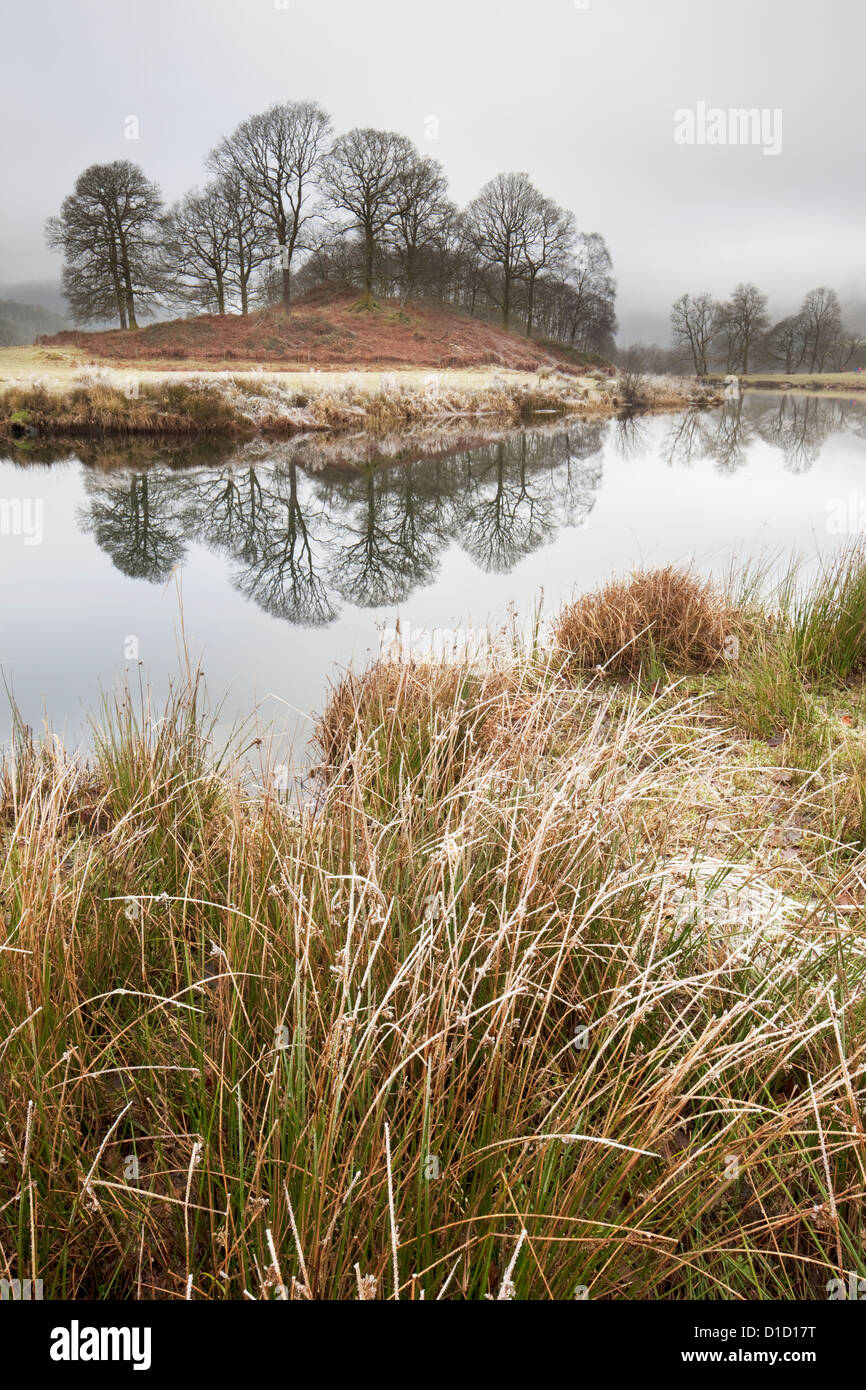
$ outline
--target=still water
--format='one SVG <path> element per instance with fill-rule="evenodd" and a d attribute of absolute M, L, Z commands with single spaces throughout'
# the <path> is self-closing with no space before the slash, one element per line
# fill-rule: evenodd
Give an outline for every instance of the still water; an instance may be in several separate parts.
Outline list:
<path fill-rule="evenodd" d="M 39 729 L 46 721 L 71 744 L 87 741 L 87 714 L 130 672 L 140 673 L 158 701 L 178 672 L 183 638 L 193 663 L 201 662 L 224 728 L 255 710 L 258 723 L 304 737 L 337 669 L 364 662 L 379 649 L 381 629 L 400 619 L 402 629 L 475 628 L 532 614 L 543 592 L 545 612 L 554 612 L 563 600 L 640 564 L 692 562 L 703 572 L 722 571 L 734 556 L 816 554 L 840 543 L 839 526 L 857 529 L 860 491 L 866 512 L 866 407 L 846 399 L 759 393 L 709 413 L 579 423 L 512 434 L 492 441 L 443 439 L 341 465 L 329 448 L 307 441 L 167 453 L 139 447 L 127 453 L 83 446 L 74 454 L 25 454 L 0 462 L 0 669 L 24 719 Z M 0 739 L 9 739 L 9 703 L 0 691 Z"/>

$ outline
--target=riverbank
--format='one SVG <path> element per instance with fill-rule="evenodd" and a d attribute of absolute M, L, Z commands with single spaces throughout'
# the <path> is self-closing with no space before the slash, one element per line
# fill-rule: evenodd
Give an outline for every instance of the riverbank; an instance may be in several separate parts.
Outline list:
<path fill-rule="evenodd" d="M 815 392 L 825 392 L 845 396 L 851 393 L 866 390 L 866 373 L 853 371 L 836 373 L 754 373 L 741 375 L 737 378 L 741 390 L 762 390 L 774 392 L 792 390 Z M 723 389 L 728 378 L 722 372 L 702 378 L 706 384 L 718 389 Z"/>
<path fill-rule="evenodd" d="M 249 439 L 257 435 L 279 439 L 307 433 L 367 433 L 374 436 L 430 425 L 458 426 L 463 422 L 517 425 L 556 416 L 585 418 L 616 415 L 624 409 L 669 410 L 721 404 L 721 396 L 684 379 L 653 378 L 627 393 L 619 379 L 491 372 L 448 374 L 389 373 L 319 374 L 298 381 L 289 373 L 278 376 L 221 374 L 149 379 L 100 368 L 80 370 L 75 386 L 62 389 L 46 381 L 6 386 L 0 393 L 0 439 L 26 441 L 137 437 Z"/>
<path fill-rule="evenodd" d="M 826 1299 L 827 1279 L 861 1267 L 866 876 L 866 562 L 851 551 L 804 597 L 792 578 L 765 599 L 754 573 L 720 589 L 673 570 L 637 576 L 576 602 L 555 623 L 554 640 L 504 649 L 477 667 L 381 661 L 338 682 L 317 730 L 318 769 L 303 804 L 289 804 L 263 744 L 253 751 L 259 791 L 212 744 L 196 675 L 158 712 L 125 697 L 101 715 L 90 767 L 22 731 L 2 774 L 0 898 L 6 922 L 1 987 L 4 1131 L 0 1142 L 0 1275 L 44 1279 L 46 1297 L 210 1298 Z"/>

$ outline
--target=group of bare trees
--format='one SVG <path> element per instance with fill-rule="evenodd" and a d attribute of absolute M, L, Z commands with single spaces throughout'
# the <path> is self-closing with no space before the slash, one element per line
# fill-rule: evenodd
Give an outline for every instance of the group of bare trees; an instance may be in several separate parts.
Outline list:
<path fill-rule="evenodd" d="M 279 103 L 243 121 L 208 154 L 209 181 L 166 209 L 156 186 L 128 160 L 87 168 L 47 229 L 49 244 L 64 255 L 63 285 L 73 318 L 80 323 L 118 319 L 122 327 L 136 327 L 141 316 L 183 305 L 215 313 L 247 312 L 256 304 L 281 302 L 287 309 L 294 294 L 326 281 L 356 285 L 366 306 L 378 295 L 433 299 L 584 350 L 610 351 L 616 326 L 615 285 L 609 252 L 600 234 L 578 234 L 574 215 L 541 193 L 525 173 L 504 173 L 489 181 L 463 211 L 451 201 L 443 168 L 400 133 L 359 127 L 335 138 L 328 114 L 313 101 Z"/>
<path fill-rule="evenodd" d="M 753 283 L 740 283 L 727 301 L 716 301 L 710 294 L 682 295 L 671 308 L 671 325 L 675 354 L 701 377 L 714 369 L 733 374 L 745 374 L 758 368 L 770 368 L 784 373 L 844 371 L 863 353 L 864 345 L 858 336 L 845 328 L 837 292 L 824 286 L 812 290 L 806 295 L 798 312 L 772 325 L 767 310 L 767 297 Z"/>

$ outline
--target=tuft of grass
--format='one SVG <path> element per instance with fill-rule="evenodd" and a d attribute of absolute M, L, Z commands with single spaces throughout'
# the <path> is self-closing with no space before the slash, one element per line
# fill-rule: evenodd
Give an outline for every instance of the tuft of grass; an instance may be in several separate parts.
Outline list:
<path fill-rule="evenodd" d="M 825 565 L 813 586 L 803 593 L 796 583 L 796 571 L 786 584 L 781 599 L 782 616 L 788 628 L 792 654 L 805 678 L 813 680 L 826 679 L 844 680 L 861 673 L 866 665 L 866 550 L 861 542 L 844 548 Z"/>
<path fill-rule="evenodd" d="M 583 596 L 562 611 L 553 634 L 565 667 L 572 670 L 602 670 L 610 674 L 642 672 L 656 678 L 667 667 L 690 672 L 711 670 L 724 659 L 725 645 L 732 630 L 733 616 L 723 595 L 711 583 L 674 567 L 638 572 L 626 581 L 613 580 L 597 592 Z"/>
<path fill-rule="evenodd" d="M 731 663 L 721 683 L 725 707 L 731 711 L 739 727 L 751 737 L 767 739 L 784 734 L 796 751 L 797 760 L 814 770 L 826 754 L 826 743 L 822 728 L 822 700 L 834 687 L 859 681 L 866 666 L 866 552 L 860 543 L 844 547 L 824 564 L 811 584 L 801 580 L 801 566 L 793 563 L 779 581 L 770 587 L 766 575 L 755 575 L 748 595 L 742 594 L 737 609 L 738 659 Z"/>

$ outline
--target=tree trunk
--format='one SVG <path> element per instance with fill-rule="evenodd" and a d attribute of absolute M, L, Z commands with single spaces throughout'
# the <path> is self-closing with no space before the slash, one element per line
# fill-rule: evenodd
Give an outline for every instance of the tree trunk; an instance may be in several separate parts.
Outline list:
<path fill-rule="evenodd" d="M 291 297 L 291 273 L 290 269 L 287 265 L 283 264 L 282 271 L 282 304 L 284 309 L 288 311 L 290 307 Z"/>
<path fill-rule="evenodd" d="M 112 273 L 114 282 L 117 311 L 119 316 L 121 328 L 125 330 L 128 326 L 126 300 L 122 285 L 117 271 L 116 266 L 112 266 Z"/>
<path fill-rule="evenodd" d="M 372 307 L 373 301 L 373 280 L 374 242 L 372 234 L 368 231 L 365 236 L 364 283 L 363 301 L 366 307 Z"/>
<path fill-rule="evenodd" d="M 128 252 L 125 237 L 121 228 L 119 235 L 119 263 L 123 281 L 129 328 L 134 329 L 138 328 L 135 314 L 134 295 Z"/>
<path fill-rule="evenodd" d="M 125 298 L 128 321 L 128 325 L 130 329 L 137 329 L 138 326 L 135 313 L 134 294 L 131 276 L 128 265 L 124 256 L 123 269 L 123 274 L 125 290 Z"/>
<path fill-rule="evenodd" d="M 415 275 L 415 253 L 414 248 L 407 247 L 406 280 L 406 302 L 408 303 L 412 301 L 414 291 Z"/>
<path fill-rule="evenodd" d="M 109 254 L 112 280 L 114 285 L 115 300 L 121 328 L 127 329 L 126 300 L 118 269 L 116 251 L 112 246 Z"/>
<path fill-rule="evenodd" d="M 535 277 L 533 276 L 529 279 L 528 286 L 528 295 L 527 318 L 526 335 L 529 339 L 532 335 L 534 304 L 534 293 Z"/>

